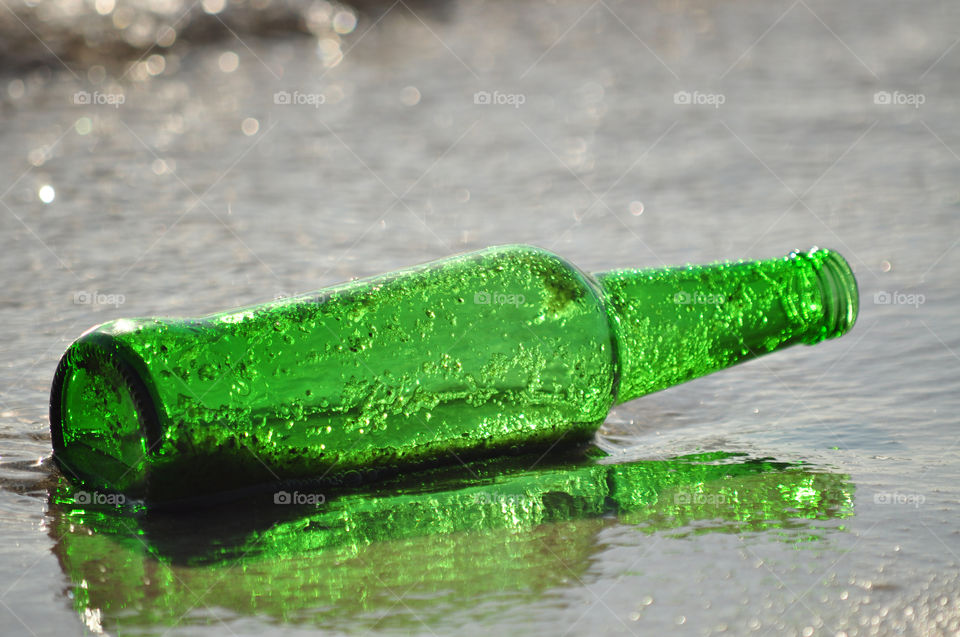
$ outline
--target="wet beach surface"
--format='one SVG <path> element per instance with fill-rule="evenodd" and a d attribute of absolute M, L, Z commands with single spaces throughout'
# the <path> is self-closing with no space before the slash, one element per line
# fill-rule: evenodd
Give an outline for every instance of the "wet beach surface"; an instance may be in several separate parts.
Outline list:
<path fill-rule="evenodd" d="M 960 431 L 956 428 L 960 361 L 960 241 L 959 8 L 951 3 L 700 2 L 370 3 L 356 8 L 317 4 L 125 3 L 10 5 L 0 18 L 5 58 L 0 73 L 0 320 L 0 616 L 8 634 L 144 634 L 451 633 L 464 630 L 522 634 L 953 634 L 960 628 Z M 819 244 L 848 258 L 861 286 L 860 320 L 849 335 L 811 348 L 797 347 L 615 408 L 597 438 L 609 464 L 662 461 L 690 454 L 719 453 L 714 463 L 773 462 L 769 470 L 651 491 L 661 498 L 632 512 L 605 505 L 591 515 L 565 508 L 549 522 L 372 537 L 325 548 L 330 524 L 270 519 L 270 509 L 217 511 L 210 521 L 139 523 L 105 511 L 79 518 L 57 498 L 66 488 L 51 463 L 46 401 L 56 362 L 67 345 L 91 325 L 122 316 L 197 315 L 301 292 L 489 245 L 529 242 L 554 251 L 589 271 L 778 256 Z M 261 560 L 243 550 L 266 536 L 285 549 Z M 806 492 L 779 475 L 799 468 L 812 476 Z M 413 489 L 394 502 L 398 512 L 428 498 Z M 428 497 L 463 507 L 452 485 Z M 117 583 L 139 582 L 139 598 L 130 600 Z"/>

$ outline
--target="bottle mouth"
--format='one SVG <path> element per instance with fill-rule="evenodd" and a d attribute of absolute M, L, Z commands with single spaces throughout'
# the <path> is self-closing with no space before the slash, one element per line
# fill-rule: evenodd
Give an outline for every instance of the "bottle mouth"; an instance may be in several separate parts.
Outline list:
<path fill-rule="evenodd" d="M 51 391 L 50 414 L 51 435 L 55 461 L 62 471 L 88 488 L 110 492 L 121 492 L 137 498 L 145 493 L 147 472 L 148 434 L 157 430 L 157 418 L 155 404 L 145 384 L 121 345 L 106 335 L 91 333 L 71 345 L 59 362 Z"/>
<path fill-rule="evenodd" d="M 807 254 L 816 265 L 818 283 L 821 295 L 824 321 L 822 339 L 836 338 L 848 332 L 854 325 L 858 315 L 859 303 L 859 294 L 856 279 L 848 262 L 836 251 L 814 248 Z"/>

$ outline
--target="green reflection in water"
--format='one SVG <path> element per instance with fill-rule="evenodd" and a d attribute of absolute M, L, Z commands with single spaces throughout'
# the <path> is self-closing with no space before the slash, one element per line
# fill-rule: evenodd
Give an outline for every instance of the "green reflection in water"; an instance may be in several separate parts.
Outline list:
<path fill-rule="evenodd" d="M 854 489 L 847 476 L 798 465 L 719 452 L 673 458 L 615 463 L 593 448 L 546 461 L 520 456 L 419 473 L 415 481 L 399 479 L 363 490 L 327 495 L 322 505 L 298 506 L 249 501 L 183 516 L 76 504 L 94 498 L 61 481 L 50 497 L 55 552 L 70 581 L 75 608 L 90 628 L 126 632 L 173 625 L 218 623 L 218 618 L 257 615 L 270 621 L 329 624 L 333 621 L 361 627 L 419 622 L 464 606 L 462 602 L 505 593 L 513 605 L 537 598 L 545 591 L 584 578 L 592 559 L 602 551 L 601 530 L 622 523 L 646 532 L 682 536 L 710 532 L 739 533 L 774 529 L 785 542 L 808 542 L 843 526 L 823 521 L 851 515 Z"/>

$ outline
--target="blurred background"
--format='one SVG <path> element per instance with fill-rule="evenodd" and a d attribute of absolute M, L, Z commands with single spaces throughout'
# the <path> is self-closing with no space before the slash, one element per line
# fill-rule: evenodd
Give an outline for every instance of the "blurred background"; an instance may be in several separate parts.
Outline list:
<path fill-rule="evenodd" d="M 11 634 L 149 634 L 347 632 L 442 634 L 467 628 L 532 634 L 939 634 L 960 631 L 960 431 L 956 430 L 960 360 L 960 118 L 960 4 L 943 1 L 555 0 L 541 3 L 364 0 L 350 5 L 308 0 L 0 0 L 0 521 L 0 625 Z M 48 501 L 59 478 L 51 465 L 46 402 L 57 359 L 70 342 L 94 324 L 122 316 L 197 315 L 310 290 L 489 245 L 528 242 L 555 251 L 589 271 L 779 256 L 815 245 L 836 249 L 851 262 L 861 287 L 861 318 L 849 336 L 811 348 L 797 348 L 618 407 L 599 434 L 599 445 L 618 458 L 640 460 L 716 450 L 801 464 L 849 479 L 850 510 L 811 529 L 801 518 L 770 526 L 721 525 L 720 533 L 702 533 L 697 517 L 651 526 L 645 534 L 615 518 L 568 538 L 565 529 L 539 525 L 531 537 L 555 547 L 578 546 L 573 569 L 559 548 L 527 563 L 509 551 L 483 557 L 484 568 L 519 568 L 525 575 L 464 597 L 443 578 L 388 583 L 344 563 L 356 580 L 349 613 L 327 597 L 278 615 L 235 603 L 217 586 L 238 576 L 211 577 L 181 614 L 161 621 L 146 611 L 124 625 L 125 607 L 98 605 L 83 595 L 93 583 L 70 572 L 56 547 L 74 529 Z M 163 556 L 157 556 L 140 603 L 149 610 L 153 593 L 179 587 L 192 570 L 164 579 Z M 424 561 L 445 553 L 428 540 L 411 555 Z M 464 579 L 483 576 L 467 562 L 447 567 Z M 737 519 L 722 506 L 699 517 Z"/>

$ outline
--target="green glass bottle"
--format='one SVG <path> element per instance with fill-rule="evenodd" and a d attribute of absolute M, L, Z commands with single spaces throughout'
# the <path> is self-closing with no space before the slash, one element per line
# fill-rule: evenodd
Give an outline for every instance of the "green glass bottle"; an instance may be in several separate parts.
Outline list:
<path fill-rule="evenodd" d="M 848 264 L 834 252 L 816 249 L 771 260 L 644 270 L 620 270 L 589 275 L 558 256 L 538 248 L 514 245 L 490 248 L 292 298 L 193 319 L 163 318 L 113 320 L 90 330 L 69 347 L 58 367 L 52 387 L 50 417 L 55 460 L 65 473 L 88 486 L 154 501 L 182 500 L 299 478 L 340 484 L 400 469 L 491 453 L 588 439 L 603 421 L 611 406 L 795 343 L 813 343 L 845 333 L 855 321 L 858 300 L 856 283 Z"/>

